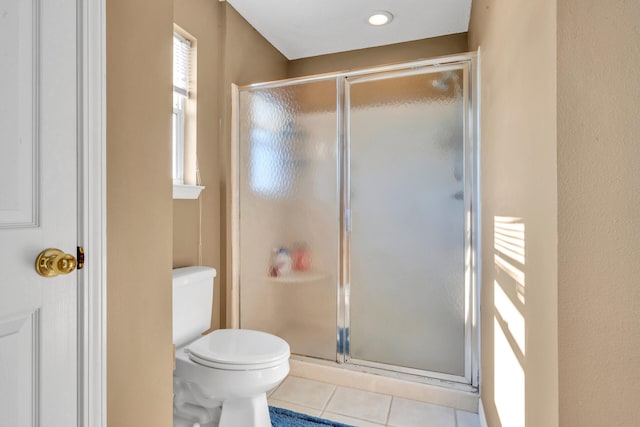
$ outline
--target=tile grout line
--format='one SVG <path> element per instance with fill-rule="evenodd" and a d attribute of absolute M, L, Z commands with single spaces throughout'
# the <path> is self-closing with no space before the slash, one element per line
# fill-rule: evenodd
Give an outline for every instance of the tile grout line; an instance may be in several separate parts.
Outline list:
<path fill-rule="evenodd" d="M 287 375 L 284 380 L 283 380 L 277 385 L 275 389 L 273 389 L 269 395 L 266 397 L 271 398 L 279 389 L 286 381 L 290 376 L 291 375 Z M 276 399 L 279 400 L 283 400 L 281 399 Z"/>
<path fill-rule="evenodd" d="M 315 411 L 319 410 L 320 412 L 319 417 L 322 417 L 324 412 L 330 401 L 333 397 L 338 387 L 337 385 L 331 383 L 319 381 L 311 380 L 306 378 L 289 375 L 276 387 L 268 398 L 273 398 L 273 394 L 282 386 L 289 377 L 293 377 L 302 379 L 306 381 L 317 382 L 330 385 L 334 387 L 326 403 L 324 403 L 322 408 L 318 408 L 314 407 L 298 402 L 293 402 L 289 400 L 281 398 L 274 398 L 277 400 L 287 403 L 291 404 Z"/>
<path fill-rule="evenodd" d="M 321 411 L 321 416 L 323 416 L 323 414 L 328 406 L 330 401 L 331 401 L 335 394 L 337 390 L 338 386 L 334 384 L 334 388 L 328 399 L 324 405 Z"/>
<path fill-rule="evenodd" d="M 385 426 L 388 426 L 390 418 L 391 408 L 393 404 L 395 397 L 396 396 L 391 395 L 391 399 L 385 420 Z"/>
<path fill-rule="evenodd" d="M 310 406 L 302 404 L 295 402 L 291 402 L 287 400 L 281 399 L 274 399 L 276 400 L 293 405 L 301 407 L 301 408 L 310 409 L 315 411 L 319 410 L 318 408 L 314 408 Z"/>
<path fill-rule="evenodd" d="M 276 386 L 276 388 L 271 391 L 268 396 L 270 398 L 282 385 L 288 377 L 288 376 Z"/>
<path fill-rule="evenodd" d="M 337 412 L 330 412 L 330 413 L 350 418 L 356 420 L 364 421 L 368 423 L 379 425 L 382 427 L 386 427 L 386 421 L 381 425 L 375 421 L 357 416 L 352 415 L 348 414 L 344 414 Z M 325 414 L 327 413 L 326 408 L 331 400 L 333 398 L 339 387 L 346 388 L 348 389 L 349 387 L 340 386 L 336 385 L 334 390 L 321 413 L 320 418 L 326 418 Z M 393 399 L 393 395 L 386 395 L 389 396 Z M 389 406 L 389 412 L 390 410 L 390 404 Z M 363 390 L 355 389 L 361 391 Z M 380 394 L 379 392 L 375 394 Z M 388 418 L 388 413 L 387 416 Z"/>

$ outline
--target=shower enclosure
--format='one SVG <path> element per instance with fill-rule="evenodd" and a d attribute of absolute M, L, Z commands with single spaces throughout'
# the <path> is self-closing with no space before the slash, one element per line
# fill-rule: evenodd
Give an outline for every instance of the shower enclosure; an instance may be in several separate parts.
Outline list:
<path fill-rule="evenodd" d="M 285 338 L 296 355 L 340 363 L 361 369 L 477 386 L 477 162 L 474 55 L 470 54 L 348 72 L 322 75 L 239 87 L 236 93 L 233 162 L 233 289 L 237 289 L 238 327 L 262 330 Z"/>

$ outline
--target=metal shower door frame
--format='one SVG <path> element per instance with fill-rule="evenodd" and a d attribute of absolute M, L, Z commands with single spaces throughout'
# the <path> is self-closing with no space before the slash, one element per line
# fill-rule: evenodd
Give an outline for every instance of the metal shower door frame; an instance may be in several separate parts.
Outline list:
<path fill-rule="evenodd" d="M 237 113 L 241 92 L 283 87 L 318 81 L 335 80 L 337 91 L 336 107 L 337 111 L 336 137 L 337 149 L 337 190 L 341 206 L 338 213 L 340 250 L 338 262 L 339 279 L 337 284 L 336 362 L 346 367 L 401 378 L 409 378 L 428 384 L 447 385 L 453 388 L 472 391 L 478 389 L 480 357 L 479 323 L 480 265 L 480 204 L 479 143 L 478 120 L 479 114 L 477 78 L 477 56 L 475 52 L 461 54 L 343 72 L 332 73 L 233 87 L 232 103 L 234 107 L 232 117 L 233 127 L 231 189 L 232 202 L 231 225 L 232 238 L 231 261 L 232 277 L 230 291 L 231 327 L 239 327 L 239 280 L 239 254 L 237 249 L 239 240 L 239 178 L 238 161 L 240 117 Z M 348 85 L 377 79 L 440 72 L 455 69 L 463 69 L 464 112 L 465 222 L 465 375 L 461 376 L 384 364 L 363 360 L 352 359 L 347 352 L 349 336 L 347 332 L 350 324 L 350 284 L 349 269 L 350 229 L 349 132 L 349 96 Z"/>
<path fill-rule="evenodd" d="M 341 276 L 339 293 L 342 303 L 338 307 L 338 321 L 337 330 L 339 342 L 337 349 L 337 362 L 343 364 L 352 365 L 381 373 L 388 372 L 395 374 L 429 378 L 450 383 L 469 385 L 476 389 L 478 382 L 478 352 L 473 350 L 477 341 L 477 302 L 478 296 L 476 266 L 478 248 L 476 231 L 478 225 L 475 221 L 476 213 L 472 206 L 476 204 L 475 178 L 474 174 L 477 160 L 471 127 L 474 121 L 471 99 L 473 56 L 467 59 L 444 63 L 440 62 L 431 64 L 408 63 L 399 69 L 370 69 L 367 74 L 344 75 L 339 78 L 339 110 L 341 173 Z M 350 128 L 350 86 L 355 84 L 397 78 L 443 72 L 452 70 L 462 70 L 463 76 L 464 141 L 463 141 L 465 223 L 464 228 L 465 310 L 464 341 L 464 376 L 453 375 L 440 372 L 398 366 L 352 358 L 350 354 L 350 289 L 351 285 L 350 268 L 351 225 Z"/>

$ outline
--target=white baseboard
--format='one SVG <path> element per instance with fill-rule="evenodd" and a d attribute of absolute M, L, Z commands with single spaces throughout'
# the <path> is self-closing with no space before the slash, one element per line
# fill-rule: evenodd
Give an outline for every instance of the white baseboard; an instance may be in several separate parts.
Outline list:
<path fill-rule="evenodd" d="M 479 401 L 478 408 L 478 412 L 480 423 L 480 427 L 488 427 L 488 424 L 486 419 L 486 415 L 484 409 L 482 398 L 480 398 Z"/>

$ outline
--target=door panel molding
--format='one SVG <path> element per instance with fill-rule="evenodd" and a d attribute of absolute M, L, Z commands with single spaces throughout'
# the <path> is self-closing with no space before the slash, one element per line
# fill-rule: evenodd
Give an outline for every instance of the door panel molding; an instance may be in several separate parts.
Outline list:
<path fill-rule="evenodd" d="M 11 386 L 3 388 L 12 392 L 0 396 L 0 414 L 2 414 L 2 421 L 14 426 L 30 426 L 35 427 L 39 425 L 38 412 L 38 400 L 40 385 L 38 370 L 40 359 L 39 308 L 30 312 L 10 316 L 0 319 L 0 360 L 3 360 L 3 364 L 0 368 L 0 381 Z"/>
<path fill-rule="evenodd" d="M 0 228 L 15 228 L 38 227 L 39 198 L 39 181 L 38 166 L 39 140 L 38 136 L 39 122 L 39 96 L 40 78 L 38 58 L 40 54 L 38 25 L 39 21 L 39 0 L 5 0 L 0 6 L 0 17 L 2 21 L 0 28 L 0 39 L 4 40 L 0 48 L 0 57 L 9 58 L 0 63 L 3 74 L 10 77 L 0 81 L 0 127 L 0 133 L 8 136 L 2 145 L 2 156 L 0 156 Z M 30 53 L 25 55 L 20 52 Z"/>

